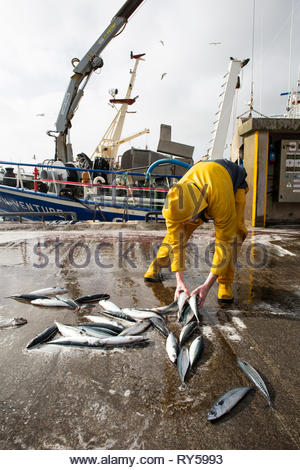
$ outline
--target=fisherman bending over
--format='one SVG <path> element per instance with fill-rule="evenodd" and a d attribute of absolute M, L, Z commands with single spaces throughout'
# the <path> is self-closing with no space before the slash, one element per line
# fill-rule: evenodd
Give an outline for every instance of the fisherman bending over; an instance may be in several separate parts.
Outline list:
<path fill-rule="evenodd" d="M 234 254 L 240 247 L 247 235 L 244 219 L 245 195 L 248 190 L 246 179 L 247 174 L 244 168 L 228 160 L 222 159 L 197 163 L 172 187 L 168 193 L 163 210 L 163 215 L 166 220 L 167 233 L 159 249 L 156 257 L 149 267 L 143 278 L 147 281 L 160 281 L 160 268 L 171 266 L 171 270 L 176 273 L 176 283 L 175 300 L 183 290 L 188 296 L 198 293 L 199 307 L 202 307 L 209 291 L 216 279 L 219 285 L 218 292 L 218 302 L 233 302 L 233 294 L 231 286 L 234 276 Z M 213 219 L 215 231 L 215 249 L 210 273 L 204 283 L 200 285 L 190 294 L 185 284 L 184 278 L 185 262 L 185 250 L 188 240 L 196 228 L 210 219 Z"/>

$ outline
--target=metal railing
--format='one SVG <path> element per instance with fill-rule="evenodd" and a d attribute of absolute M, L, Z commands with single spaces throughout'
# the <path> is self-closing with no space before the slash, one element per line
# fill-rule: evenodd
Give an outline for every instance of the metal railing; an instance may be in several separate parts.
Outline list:
<path fill-rule="evenodd" d="M 86 200 L 90 200 L 98 204 L 110 202 L 124 206 L 141 206 L 150 209 L 161 209 L 163 205 L 165 196 L 170 187 L 155 187 L 153 184 L 156 178 L 180 178 L 179 176 L 171 175 L 153 175 L 146 186 L 138 185 L 133 184 L 132 176 L 136 176 L 145 178 L 145 173 L 121 171 L 115 170 L 99 170 L 44 164 L 34 164 L 0 161 L 0 165 L 17 166 L 16 174 L 13 176 L 2 175 L 7 180 L 11 180 L 15 184 L 9 186 L 17 187 L 22 190 L 28 190 L 36 192 L 48 192 L 55 195 L 70 198 L 79 192 L 81 197 Z M 88 182 L 68 181 L 67 174 L 61 175 L 55 174 L 55 170 L 85 172 L 92 176 L 96 174 L 97 176 L 104 175 L 113 175 L 112 184 L 104 184 L 94 180 Z M 38 173 L 38 169 L 44 169 L 49 170 L 46 178 L 39 177 Z M 24 173 L 24 168 L 33 168 L 34 171 L 32 175 Z M 44 191 L 37 185 L 42 183 L 46 184 Z M 69 194 L 65 191 L 66 187 L 71 189 Z M 118 178 L 123 180 L 117 184 L 116 179 Z M 61 179 L 63 175 L 65 179 Z"/>

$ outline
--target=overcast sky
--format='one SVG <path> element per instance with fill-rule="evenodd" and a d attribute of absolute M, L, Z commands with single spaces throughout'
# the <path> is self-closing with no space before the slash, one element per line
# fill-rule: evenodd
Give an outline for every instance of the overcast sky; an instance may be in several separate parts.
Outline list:
<path fill-rule="evenodd" d="M 252 34 L 253 0 L 146 0 L 130 19 L 123 33 L 111 41 L 102 54 L 104 65 L 100 74 L 94 73 L 85 90 L 85 94 L 73 119 L 71 133 L 74 155 L 80 152 L 90 155 L 104 134 L 114 116 L 114 111 L 108 104 L 110 88 L 119 88 L 119 98 L 126 94 L 129 78 L 129 69 L 135 64 L 130 58 L 131 49 L 136 53 L 146 53 L 146 60 L 139 65 L 133 96 L 139 95 L 137 102 L 129 109 L 136 114 L 128 114 L 123 133 L 124 138 L 148 127 L 151 132 L 120 147 L 121 152 L 133 146 L 156 150 L 159 136 L 160 123 L 172 125 L 172 140 L 195 146 L 194 161 L 198 160 L 207 150 L 224 75 L 229 67 L 229 57 L 254 59 L 244 69 L 242 75 L 242 88 L 238 95 L 237 115 L 247 112 L 253 67 L 254 87 L 254 108 L 267 116 L 285 113 L 286 99 L 279 94 L 288 90 L 291 76 L 291 86 L 296 87 L 300 62 L 300 0 L 256 0 L 255 13 L 254 56 L 252 57 Z M 57 117 L 72 71 L 71 59 L 77 56 L 80 60 L 108 25 L 125 0 L 0 0 L 1 71 L 0 89 L 1 111 L 1 160 L 31 162 L 34 154 L 39 161 L 54 157 L 54 140 L 45 134 L 48 129 L 54 130 Z M 232 136 L 232 124 L 228 134 L 228 141 Z M 218 41 L 220 45 L 210 45 Z M 162 73 L 167 73 L 161 81 Z"/>

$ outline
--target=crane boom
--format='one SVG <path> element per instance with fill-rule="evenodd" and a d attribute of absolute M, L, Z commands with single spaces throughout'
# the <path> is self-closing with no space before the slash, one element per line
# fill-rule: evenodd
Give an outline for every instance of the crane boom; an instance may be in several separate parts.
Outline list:
<path fill-rule="evenodd" d="M 100 56 L 100 54 L 111 40 L 127 22 L 129 18 L 144 0 L 127 0 L 113 18 L 108 26 L 97 40 L 81 60 L 73 59 L 72 63 L 77 62 L 73 70 L 74 74 L 71 77 L 69 85 L 64 97 L 63 101 L 56 123 L 55 139 L 56 141 L 55 160 L 61 160 L 65 163 L 73 160 L 72 147 L 69 138 L 69 130 L 71 126 L 71 121 L 78 106 L 79 102 L 83 95 L 84 89 L 87 84 L 92 72 L 103 66 L 103 62 Z M 53 137 L 53 131 L 47 133 Z"/>

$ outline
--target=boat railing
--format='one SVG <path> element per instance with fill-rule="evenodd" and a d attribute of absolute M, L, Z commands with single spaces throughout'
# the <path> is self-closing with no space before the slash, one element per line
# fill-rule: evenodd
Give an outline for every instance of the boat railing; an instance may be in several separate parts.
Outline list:
<path fill-rule="evenodd" d="M 151 176 L 146 183 L 145 177 L 147 173 L 121 170 L 114 170 L 90 169 L 66 166 L 43 164 L 34 164 L 15 162 L 0 161 L 0 165 L 6 165 L 12 167 L 16 167 L 16 174 L 8 175 L 4 175 L 5 184 L 19 188 L 23 190 L 31 190 L 35 192 L 47 192 L 60 196 L 70 198 L 80 198 L 93 201 L 98 204 L 105 203 L 139 206 L 144 206 L 155 209 L 161 209 L 164 203 L 165 196 L 169 189 L 169 185 L 170 179 L 179 179 L 181 176 L 160 174 Z M 76 177 L 81 181 L 72 181 L 68 176 L 72 171 L 81 172 L 81 178 Z M 156 186 L 156 178 L 165 179 L 167 185 L 163 187 Z M 24 171 L 24 168 L 33 169 L 32 173 Z M 106 182 L 108 176 L 111 180 L 111 185 Z M 138 181 L 134 181 L 134 177 L 138 177 Z M 42 173 L 46 169 L 46 175 Z"/>

